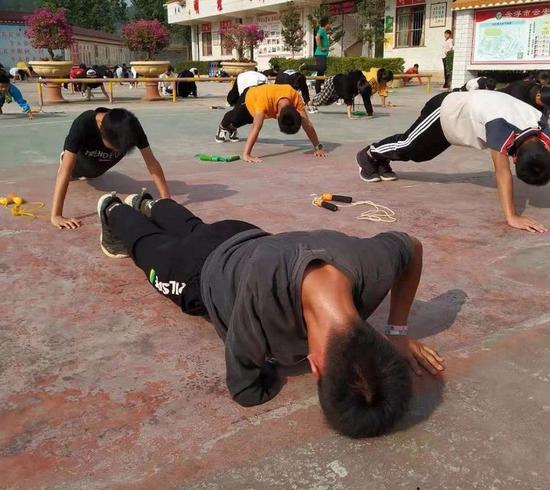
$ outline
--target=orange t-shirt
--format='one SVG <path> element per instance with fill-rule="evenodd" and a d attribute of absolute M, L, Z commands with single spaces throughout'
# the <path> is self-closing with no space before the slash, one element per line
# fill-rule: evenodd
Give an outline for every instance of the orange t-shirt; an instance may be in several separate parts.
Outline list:
<path fill-rule="evenodd" d="M 289 99 L 292 105 L 300 112 L 304 112 L 305 107 L 302 99 L 299 93 L 289 85 L 280 84 L 266 84 L 249 88 L 245 98 L 245 106 L 253 117 L 258 113 L 264 113 L 266 118 L 277 118 L 277 105 L 279 100 L 283 98 Z"/>

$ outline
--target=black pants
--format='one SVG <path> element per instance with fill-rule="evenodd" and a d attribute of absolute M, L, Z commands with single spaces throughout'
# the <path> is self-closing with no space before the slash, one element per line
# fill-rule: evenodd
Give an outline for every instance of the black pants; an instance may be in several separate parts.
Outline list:
<path fill-rule="evenodd" d="M 370 145 L 370 153 L 378 161 L 407 161 L 411 160 L 416 162 L 429 161 L 445 151 L 450 145 L 443 132 L 440 120 L 440 107 L 448 93 L 441 93 L 429 100 L 422 110 L 420 116 L 407 131 L 386 138 Z"/>
<path fill-rule="evenodd" d="M 321 76 L 325 75 L 327 66 L 327 56 L 319 56 L 315 55 L 316 65 L 304 65 L 303 70 L 313 71 L 317 71 L 317 76 Z M 322 80 L 316 80 L 315 87 L 315 92 L 320 93 L 323 82 Z"/>
<path fill-rule="evenodd" d="M 253 117 L 249 112 L 245 104 L 245 98 L 248 88 L 239 97 L 232 110 L 228 111 L 224 116 L 220 124 L 221 128 L 233 131 L 238 128 L 253 122 Z"/>
<path fill-rule="evenodd" d="M 280 72 L 277 76 L 275 80 L 275 84 L 287 84 L 292 86 L 296 90 L 301 92 L 302 97 L 305 104 L 308 104 L 310 101 L 309 89 L 308 89 L 306 77 L 301 73 L 297 72 L 291 75 L 284 72 Z"/>
<path fill-rule="evenodd" d="M 449 88 L 449 84 L 450 80 L 449 79 L 449 75 L 446 62 L 446 58 L 442 58 L 443 65 L 444 69 L 444 83 L 443 88 Z"/>
<path fill-rule="evenodd" d="M 143 270 L 149 281 L 159 292 L 177 304 L 184 312 L 194 315 L 202 315 L 206 313 L 200 292 L 200 278 L 201 270 L 209 254 L 222 243 L 240 232 L 256 228 L 254 225 L 240 221 L 228 220 L 207 224 L 184 207 L 169 199 L 157 201 L 153 206 L 150 220 L 138 211 L 127 205 L 119 205 L 113 208 L 109 217 L 109 225 L 115 236 L 123 242 L 136 265 Z"/>
<path fill-rule="evenodd" d="M 235 81 L 226 98 L 228 104 L 233 107 L 236 105 L 239 99 L 238 86 L 236 81 Z"/>

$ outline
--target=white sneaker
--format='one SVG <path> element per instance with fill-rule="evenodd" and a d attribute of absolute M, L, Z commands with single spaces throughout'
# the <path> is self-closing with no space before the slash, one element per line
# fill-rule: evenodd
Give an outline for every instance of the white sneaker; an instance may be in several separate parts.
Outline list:
<path fill-rule="evenodd" d="M 307 112 L 310 114 L 315 114 L 319 112 L 318 108 L 314 106 L 308 106 L 307 108 Z"/>
<path fill-rule="evenodd" d="M 218 131 L 215 137 L 215 141 L 219 143 L 223 143 L 227 141 L 228 141 L 230 134 L 228 130 L 224 129 L 221 127 L 219 127 Z"/>

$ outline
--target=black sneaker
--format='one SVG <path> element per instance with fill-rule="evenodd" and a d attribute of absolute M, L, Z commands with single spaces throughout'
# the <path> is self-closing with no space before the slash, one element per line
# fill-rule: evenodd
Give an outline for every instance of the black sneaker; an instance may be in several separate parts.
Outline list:
<path fill-rule="evenodd" d="M 152 195 L 148 193 L 146 188 L 142 188 L 141 192 L 138 194 L 134 194 L 128 195 L 124 201 L 124 203 L 132 207 L 143 214 L 150 219 L 150 207 L 149 202 L 154 202 Z"/>
<path fill-rule="evenodd" d="M 397 175 L 393 172 L 391 165 L 387 162 L 381 162 L 383 163 L 379 163 L 378 169 L 380 177 L 383 181 L 394 181 L 398 179 Z"/>
<path fill-rule="evenodd" d="M 101 227 L 100 242 L 101 248 L 105 255 L 112 258 L 124 258 L 129 256 L 122 242 L 114 237 L 107 222 L 107 218 L 106 211 L 109 206 L 115 203 L 122 205 L 122 201 L 116 196 L 116 192 L 112 192 L 112 193 L 101 196 L 98 201 L 97 208 Z"/>
<path fill-rule="evenodd" d="M 229 137 L 229 131 L 226 130 L 221 127 L 219 127 L 218 131 L 215 137 L 216 142 L 221 143 L 223 143 L 227 141 Z"/>
<path fill-rule="evenodd" d="M 239 135 L 238 137 L 238 132 L 235 128 L 235 130 L 230 132 L 228 138 L 229 141 L 232 142 L 239 142 L 240 140 Z"/>
<path fill-rule="evenodd" d="M 360 170 L 360 178 L 364 181 L 370 183 L 378 182 L 381 180 L 380 176 L 378 172 L 378 163 L 368 156 L 366 150 L 362 150 L 356 154 L 356 160 L 359 166 Z"/>
<path fill-rule="evenodd" d="M 306 66 L 306 63 L 303 63 L 299 66 L 298 71 L 300 72 L 304 70 Z"/>

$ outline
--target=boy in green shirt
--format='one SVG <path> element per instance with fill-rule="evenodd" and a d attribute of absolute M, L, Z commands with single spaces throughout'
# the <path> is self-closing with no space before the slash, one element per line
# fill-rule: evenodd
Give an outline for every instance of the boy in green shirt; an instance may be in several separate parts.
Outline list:
<path fill-rule="evenodd" d="M 329 17 L 323 17 L 320 21 L 320 26 L 317 31 L 315 38 L 316 42 L 316 48 L 314 54 L 316 61 L 316 65 L 310 65 L 302 64 L 299 68 L 300 71 L 306 70 L 311 71 L 316 71 L 317 76 L 324 76 L 327 66 L 327 59 L 330 48 L 330 42 L 328 32 L 332 29 L 329 21 Z M 322 81 L 316 79 L 315 90 L 317 94 L 321 91 Z"/>

